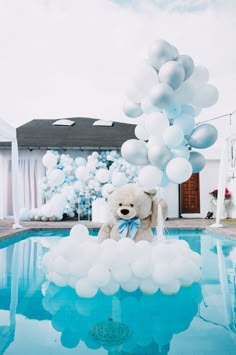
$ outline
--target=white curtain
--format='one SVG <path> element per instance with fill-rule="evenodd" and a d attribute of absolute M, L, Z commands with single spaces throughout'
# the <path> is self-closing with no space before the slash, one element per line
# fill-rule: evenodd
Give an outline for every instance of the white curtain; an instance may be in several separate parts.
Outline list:
<path fill-rule="evenodd" d="M 45 169 L 42 163 L 42 158 L 46 151 L 36 150 L 19 150 L 19 179 L 18 183 L 19 189 L 19 207 L 22 208 L 24 207 L 30 209 L 40 207 L 43 201 L 40 189 L 40 182 L 45 174 Z M 12 175 L 11 152 L 8 150 L 2 150 L 0 153 L 0 219 L 12 216 L 13 215 L 12 194 Z"/>

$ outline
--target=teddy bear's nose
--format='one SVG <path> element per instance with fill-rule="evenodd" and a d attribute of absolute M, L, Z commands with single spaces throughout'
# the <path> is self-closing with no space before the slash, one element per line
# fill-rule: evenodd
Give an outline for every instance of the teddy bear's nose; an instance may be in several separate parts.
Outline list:
<path fill-rule="evenodd" d="M 129 212 L 129 210 L 127 209 L 123 209 L 120 211 L 123 215 L 127 215 Z"/>

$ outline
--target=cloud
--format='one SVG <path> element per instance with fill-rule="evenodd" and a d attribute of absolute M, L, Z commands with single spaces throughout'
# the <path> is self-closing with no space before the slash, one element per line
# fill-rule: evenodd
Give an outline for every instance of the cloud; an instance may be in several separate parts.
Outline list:
<path fill-rule="evenodd" d="M 110 0 L 115 3 L 122 6 L 129 6 L 136 9 L 141 9 L 148 5 L 152 5 L 162 10 L 170 12 L 179 12 L 183 13 L 196 12 L 201 12 L 207 9 L 212 8 L 223 8 L 231 6 L 235 6 L 235 0 L 228 0 L 226 3 L 225 0 Z"/>
<path fill-rule="evenodd" d="M 129 85 L 135 71 L 146 57 L 148 48 L 156 39 L 162 38 L 169 41 L 178 48 L 180 52 L 191 55 L 196 63 L 204 65 L 209 69 L 211 83 L 217 86 L 220 92 L 220 101 L 212 108 L 204 111 L 198 119 L 204 119 L 230 111 L 235 108 L 234 90 L 236 78 L 234 42 L 236 33 L 235 13 L 226 9 L 219 11 L 211 7 L 202 12 L 183 13 L 163 10 L 151 1 L 145 1 L 138 11 L 131 6 L 121 6 L 110 0 L 88 0 L 84 1 L 70 0 L 0 0 L 0 115 L 15 126 L 35 118 L 51 118 L 81 116 L 120 120 L 127 120 L 122 111 L 122 105 L 126 89 Z M 128 122 L 137 122 L 131 118 Z"/>

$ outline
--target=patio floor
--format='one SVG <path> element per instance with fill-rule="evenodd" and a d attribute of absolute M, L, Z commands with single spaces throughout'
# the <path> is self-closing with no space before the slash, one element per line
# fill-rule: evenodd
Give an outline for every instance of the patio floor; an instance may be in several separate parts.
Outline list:
<path fill-rule="evenodd" d="M 79 223 L 84 224 L 90 228 L 100 228 L 101 224 L 96 222 L 86 221 L 70 221 L 48 222 L 37 221 L 21 222 L 23 229 L 12 229 L 13 220 L 9 219 L 0 220 L 0 240 L 5 239 L 27 230 L 46 229 L 59 229 L 72 228 L 75 224 Z M 223 226 L 222 228 L 212 228 L 211 225 L 216 221 L 213 219 L 197 219 L 181 218 L 179 219 L 168 219 L 165 223 L 165 228 L 170 229 L 205 229 L 213 231 L 215 233 L 226 236 L 232 238 L 236 240 L 236 219 L 226 219 L 221 222 Z"/>

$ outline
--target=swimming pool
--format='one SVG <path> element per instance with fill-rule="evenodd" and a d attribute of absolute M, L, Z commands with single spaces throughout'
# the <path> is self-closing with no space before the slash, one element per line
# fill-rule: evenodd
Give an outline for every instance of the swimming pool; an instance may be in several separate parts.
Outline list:
<path fill-rule="evenodd" d="M 236 277 L 235 273 L 236 253 L 236 242 L 204 231 L 166 230 L 166 237 L 186 240 L 192 249 L 202 255 L 202 275 L 201 282 L 190 287 L 184 287 L 175 295 L 168 296 L 158 292 L 154 295 L 145 295 L 138 291 L 130 294 L 120 290 L 115 296 L 106 296 L 101 293 L 90 299 L 82 299 L 70 287 L 59 287 L 49 283 L 46 279 L 42 265 L 42 257 L 60 238 L 68 235 L 69 230 L 56 230 L 25 233 L 0 243 L 0 354 L 12 355 L 31 354 L 80 354 L 84 355 L 97 354 L 132 354 L 136 355 L 143 354 L 202 354 L 235 355 L 236 343 L 235 339 L 236 327 Z"/>

